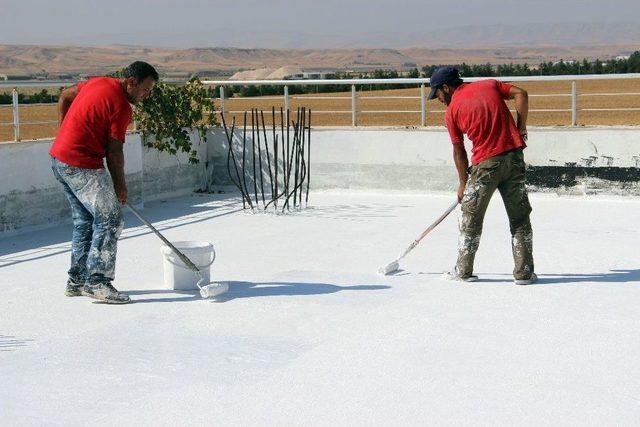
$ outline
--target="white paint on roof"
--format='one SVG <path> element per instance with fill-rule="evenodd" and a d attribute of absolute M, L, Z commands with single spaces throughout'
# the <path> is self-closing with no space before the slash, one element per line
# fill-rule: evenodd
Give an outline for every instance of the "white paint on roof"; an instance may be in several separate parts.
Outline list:
<path fill-rule="evenodd" d="M 309 210 L 283 216 L 240 213 L 237 198 L 220 195 L 201 195 L 148 204 L 144 212 L 171 240 L 213 241 L 218 253 L 213 278 L 230 282 L 231 289 L 223 302 L 202 301 L 197 295 L 162 290 L 160 242 L 129 214 L 119 249 L 116 287 L 131 294 L 134 304 L 123 306 L 99 305 L 88 299 L 63 297 L 69 254 L 69 225 L 0 240 L 0 397 L 3 425 L 463 425 L 476 424 L 529 425 L 634 425 L 640 417 L 640 273 L 638 243 L 640 239 L 640 203 L 637 199 L 532 197 L 536 269 L 541 279 L 538 285 L 520 287 L 511 284 L 512 261 L 506 216 L 497 194 L 489 209 L 475 269 L 483 281 L 470 285 L 444 281 L 439 274 L 453 265 L 457 238 L 456 213 L 449 216 L 402 264 L 403 271 L 397 276 L 379 277 L 376 268 L 390 261 L 448 206 L 451 195 L 407 196 L 366 193 L 314 193 Z"/>

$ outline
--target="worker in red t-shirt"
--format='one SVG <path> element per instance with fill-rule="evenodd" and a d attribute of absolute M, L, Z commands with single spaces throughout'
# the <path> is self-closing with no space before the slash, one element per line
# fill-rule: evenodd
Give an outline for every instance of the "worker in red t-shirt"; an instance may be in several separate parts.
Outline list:
<path fill-rule="evenodd" d="M 71 207 L 73 226 L 71 264 L 65 293 L 68 297 L 84 295 L 110 303 L 129 303 L 129 297 L 117 291 L 111 284 L 114 278 L 117 246 L 117 241 L 123 226 L 121 205 L 127 202 L 127 186 L 125 180 L 123 147 L 126 131 L 132 117 L 131 104 L 139 103 L 147 98 L 158 79 L 158 73 L 151 65 L 139 61 L 131 64 L 124 71 L 122 78 L 100 77 L 81 82 L 64 90 L 60 96 L 58 105 L 60 129 L 50 150 L 54 175 L 61 184 Z M 105 157 L 109 174 L 104 167 Z"/>
<path fill-rule="evenodd" d="M 525 185 L 525 165 L 523 155 L 527 135 L 528 93 L 521 88 L 492 79 L 465 84 L 454 67 L 440 67 L 431 75 L 430 82 L 431 89 L 429 99 L 437 98 L 447 106 L 445 120 L 454 149 L 453 155 L 459 178 L 458 198 L 462 207 L 462 215 L 457 263 L 453 271 L 444 274 L 447 278 L 463 281 L 474 281 L 478 279 L 473 273 L 474 259 L 480 240 L 484 216 L 490 200 L 496 188 L 500 192 L 508 215 L 512 240 L 512 250 L 515 264 L 514 273 L 514 284 L 530 284 L 536 281 L 532 251 L 532 230 L 530 220 L 531 209 Z M 472 155 L 470 167 L 463 139 L 465 133 L 472 143 Z M 514 120 L 504 100 L 514 99 L 517 113 L 517 124 Z"/>

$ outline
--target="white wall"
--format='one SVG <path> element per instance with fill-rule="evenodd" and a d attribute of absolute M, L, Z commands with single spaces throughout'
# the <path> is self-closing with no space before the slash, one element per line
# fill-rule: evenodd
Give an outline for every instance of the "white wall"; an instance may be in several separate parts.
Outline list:
<path fill-rule="evenodd" d="M 445 128 L 409 129 L 386 128 L 319 129 L 312 130 L 311 173 L 311 186 L 315 189 L 337 188 L 412 191 L 454 190 L 457 185 L 457 177 L 453 163 L 451 146 Z M 532 128 L 525 158 L 539 176 L 560 171 L 559 176 L 573 173 L 581 176 L 605 170 L 607 177 L 581 180 L 582 192 L 590 186 L 606 193 L 640 195 L 640 170 L 640 127 L 605 127 L 600 128 Z M 51 173 L 48 151 L 51 139 L 18 143 L 0 143 L 0 236 L 28 228 L 58 223 L 69 219 L 69 208 L 60 186 Z M 131 199 L 135 203 L 181 195 L 206 186 L 208 178 L 216 186 L 230 185 L 226 164 L 228 145 L 222 129 L 212 129 L 209 133 L 209 143 L 196 145 L 201 163 L 190 166 L 187 154 L 169 155 L 142 146 L 139 135 L 128 134 L 125 146 L 125 166 Z M 584 165 L 592 161 L 591 168 L 560 168 L 571 164 Z M 242 134 L 237 131 L 233 149 L 238 152 Z M 626 177 L 626 182 L 618 181 L 617 175 Z M 535 188 L 545 190 L 543 182 Z"/>
<path fill-rule="evenodd" d="M 355 189 L 372 189 L 412 191 L 453 190 L 457 188 L 457 177 L 452 157 L 452 148 L 446 129 L 434 127 L 423 129 L 378 128 L 314 129 L 312 133 L 311 186 L 316 189 L 336 188 Z M 640 127 L 571 128 L 530 128 L 528 147 L 525 152 L 525 160 L 538 174 L 545 173 L 544 167 L 559 166 L 586 166 L 590 161 L 591 170 L 596 176 L 605 165 L 620 168 L 635 168 L 640 157 Z M 224 135 L 218 132 L 213 135 L 214 144 L 211 148 L 217 184 L 229 184 L 226 168 L 227 144 Z M 619 185 L 615 181 L 601 185 L 601 179 L 595 178 L 590 182 L 597 183 L 605 191 L 619 187 L 631 194 L 640 191 L 639 183 L 633 184 L 637 188 L 632 191 L 626 185 Z M 240 147 L 241 133 L 236 132 L 235 152 Z M 582 169 L 574 168 L 573 173 L 584 173 Z"/>
<path fill-rule="evenodd" d="M 2 176 L 0 183 L 0 194 L 7 194 L 12 191 L 26 191 L 44 188 L 52 186 L 55 181 L 52 175 L 50 158 L 48 152 L 53 140 L 48 139 L 20 143 L 10 142 L 0 142 L 0 169 Z M 142 155 L 139 135 L 128 135 L 125 147 L 125 172 L 129 174 L 140 171 L 142 167 Z"/>
<path fill-rule="evenodd" d="M 315 129 L 312 138 L 312 147 L 316 148 L 313 159 L 320 163 L 331 163 L 344 164 L 348 163 L 390 165 L 409 165 L 430 166 L 453 165 L 451 144 L 445 128 L 415 129 L 369 129 L 331 130 Z M 530 128 L 528 147 L 526 151 L 527 163 L 536 166 L 553 165 L 568 162 L 578 162 L 590 156 L 597 156 L 596 166 L 605 166 L 604 156 L 614 157 L 612 166 L 625 167 L 637 166 L 634 156 L 640 156 L 640 127 L 563 128 Z"/>
<path fill-rule="evenodd" d="M 23 229 L 58 223 L 70 219 L 69 208 L 61 187 L 52 174 L 50 157 L 48 153 L 52 139 L 15 143 L 0 143 L 0 235 L 7 235 Z M 143 147 L 139 134 L 128 134 L 124 145 L 125 161 L 125 169 L 130 201 L 136 205 L 145 201 L 191 193 L 202 181 L 202 166 L 188 165 L 186 153 L 175 156 L 159 153 L 155 150 Z M 202 157 L 206 159 L 206 148 L 203 144 L 199 149 Z"/>

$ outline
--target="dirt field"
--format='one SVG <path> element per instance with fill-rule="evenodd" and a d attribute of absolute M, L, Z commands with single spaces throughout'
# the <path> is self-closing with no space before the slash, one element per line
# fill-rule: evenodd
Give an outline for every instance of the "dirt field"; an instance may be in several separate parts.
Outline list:
<path fill-rule="evenodd" d="M 363 91 L 358 93 L 358 110 L 357 125 L 362 126 L 420 126 L 420 109 L 419 88 L 378 91 Z M 528 121 L 530 125 L 556 126 L 570 126 L 571 115 L 570 111 L 551 112 L 539 112 L 534 110 L 545 109 L 571 109 L 571 81 L 561 82 L 523 82 L 518 85 L 527 89 L 530 95 L 530 116 Z M 577 81 L 578 109 L 591 108 L 640 108 L 640 95 L 603 96 L 588 96 L 594 93 L 640 93 L 640 80 L 602 80 L 598 81 Z M 351 126 L 351 92 L 312 95 L 314 99 L 291 97 L 289 106 L 294 112 L 297 107 L 306 107 L 312 109 L 312 125 L 317 126 Z M 57 132 L 57 123 L 46 123 L 28 124 L 27 122 L 57 121 L 56 105 L 38 106 L 20 105 L 21 135 L 22 140 L 51 137 Z M 640 110 L 636 111 L 578 111 L 578 125 L 640 125 Z M 274 99 L 267 99 L 259 98 L 232 98 L 225 101 L 226 111 L 242 111 L 253 108 L 264 109 L 266 122 L 270 123 L 272 105 L 278 110 L 283 106 L 282 98 Z M 0 106 L 0 140 L 4 141 L 13 140 L 13 127 L 4 123 L 13 123 L 11 106 Z M 443 106 L 437 100 L 428 102 L 427 126 L 443 126 Z M 238 124 L 242 123 L 243 113 L 228 113 L 224 116 L 230 124 L 233 114 Z M 565 96 L 543 97 L 535 96 L 544 94 L 562 94 Z M 393 113 L 372 113 L 381 110 L 398 111 Z M 395 99 L 395 97 L 412 96 L 415 99 Z M 389 99 L 366 99 L 381 96 L 390 97 Z M 345 111 L 342 113 L 323 113 L 323 111 Z M 346 99 L 332 99 L 342 96 Z M 275 119 L 279 124 L 279 116 Z"/>

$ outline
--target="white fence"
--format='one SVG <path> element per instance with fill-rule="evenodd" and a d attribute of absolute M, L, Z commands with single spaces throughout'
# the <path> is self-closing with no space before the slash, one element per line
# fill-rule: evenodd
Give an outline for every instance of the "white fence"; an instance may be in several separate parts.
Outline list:
<path fill-rule="evenodd" d="M 314 110 L 314 114 L 342 114 L 351 116 L 351 126 L 358 126 L 358 116 L 366 114 L 397 114 L 420 113 L 420 127 L 428 126 L 428 113 L 441 113 L 445 110 L 427 110 L 427 94 L 428 78 L 398 78 L 396 79 L 360 79 L 306 80 L 254 80 L 235 81 L 229 80 L 206 80 L 203 84 L 220 87 L 220 95 L 217 99 L 221 113 L 237 114 L 245 111 L 227 111 L 225 104 L 225 86 L 249 86 L 275 85 L 284 86 L 282 96 L 261 97 L 258 99 L 275 99 L 283 101 L 284 111 L 288 111 L 291 99 L 312 99 L 316 101 L 350 100 L 351 108 L 347 110 Z M 571 112 L 570 126 L 576 126 L 579 112 L 640 111 L 640 107 L 612 108 L 579 108 L 578 98 L 583 97 L 603 97 L 640 96 L 640 92 L 608 93 L 578 93 L 576 82 L 583 80 L 607 80 L 640 79 L 640 73 L 626 74 L 566 75 L 558 76 L 523 76 L 495 77 L 499 80 L 513 82 L 558 81 L 572 81 L 571 91 L 567 93 L 540 94 L 530 93 L 529 97 L 565 97 L 571 100 L 570 108 L 531 109 L 530 112 Z M 380 100 L 409 99 L 420 100 L 420 110 L 363 110 L 358 107 L 359 99 L 357 87 L 373 84 L 387 85 L 391 88 L 400 85 L 419 85 L 419 94 L 415 96 L 366 96 L 367 100 L 382 99 Z M 75 84 L 68 81 L 2 81 L 0 85 L 0 90 L 4 87 L 13 89 L 12 105 L 0 105 L 0 108 L 12 108 L 13 121 L 9 122 L 0 122 L 0 126 L 13 126 L 14 141 L 21 140 L 20 129 L 21 125 L 56 124 L 57 120 L 25 121 L 20 119 L 20 105 L 18 101 L 18 88 L 59 87 Z M 351 85 L 351 96 L 329 96 L 289 95 L 289 87 L 304 86 Z M 477 77 L 463 79 L 468 82 L 486 79 Z M 258 98 L 233 98 L 250 101 Z M 52 104 L 29 104 L 30 106 L 39 105 L 54 105 Z"/>
<path fill-rule="evenodd" d="M 396 79 L 359 79 L 325 80 L 244 80 L 239 81 L 223 80 L 209 80 L 202 82 L 208 85 L 220 86 L 220 96 L 219 100 L 221 113 L 237 114 L 244 111 L 226 111 L 224 86 L 271 85 L 279 85 L 284 86 L 284 95 L 280 97 L 262 97 L 262 99 L 283 99 L 284 111 L 288 110 L 291 99 L 336 100 L 351 100 L 351 110 L 314 110 L 314 114 L 351 114 L 351 126 L 358 126 L 358 114 L 395 114 L 420 113 L 421 117 L 420 126 L 427 126 L 427 113 L 441 113 L 445 110 L 427 110 L 427 94 L 426 90 L 430 78 L 398 78 Z M 576 81 L 589 80 L 640 79 L 640 73 L 623 74 L 566 75 L 560 76 L 527 76 L 493 77 L 498 80 L 511 82 L 534 81 L 572 81 L 571 93 L 545 94 L 530 94 L 531 97 L 571 97 L 571 108 L 561 109 L 531 109 L 530 112 L 571 112 L 571 126 L 576 126 L 578 111 L 640 111 L 640 107 L 636 108 L 578 108 L 578 96 L 638 96 L 640 93 L 592 93 L 578 94 Z M 379 99 L 387 100 L 396 99 L 420 99 L 420 110 L 359 110 L 357 86 L 364 86 L 373 84 L 381 84 L 390 86 L 411 84 L 420 85 L 419 96 L 367 96 L 366 100 Z M 351 85 L 351 97 L 330 96 L 322 97 L 305 95 L 289 96 L 289 87 L 298 85 Z M 467 82 L 471 82 L 487 79 L 486 77 L 476 77 L 463 79 Z"/>

